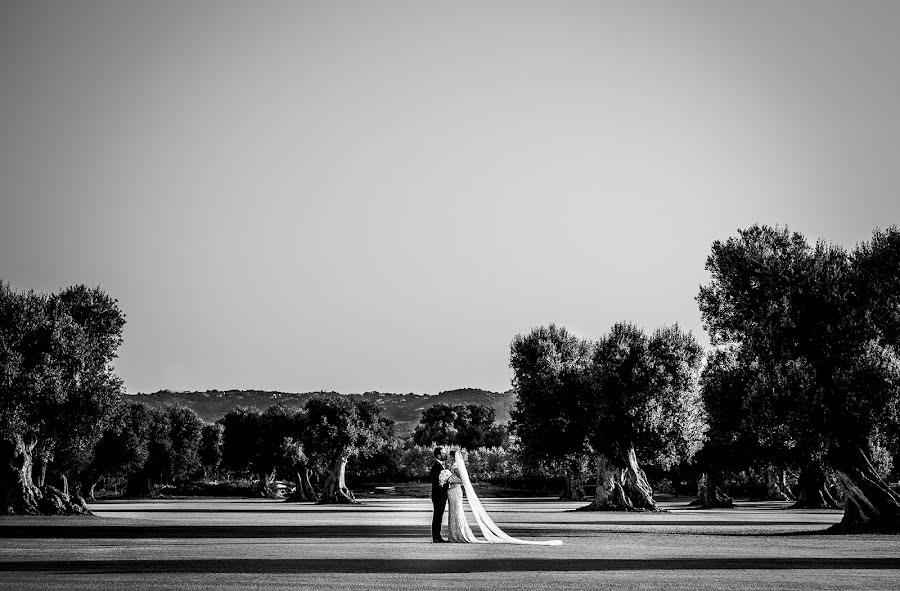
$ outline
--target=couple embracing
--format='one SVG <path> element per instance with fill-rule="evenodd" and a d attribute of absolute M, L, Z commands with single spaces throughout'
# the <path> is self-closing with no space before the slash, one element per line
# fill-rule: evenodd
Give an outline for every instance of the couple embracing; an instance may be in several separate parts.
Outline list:
<path fill-rule="evenodd" d="M 432 525 L 432 537 L 434 542 L 487 543 L 501 543 L 547 545 L 559 545 L 563 542 L 558 540 L 544 541 L 529 541 L 517 539 L 507 535 L 491 520 L 477 496 L 471 484 L 465 464 L 459 451 L 453 452 L 452 460 L 444 448 L 438 447 L 434 450 L 435 460 L 431 468 L 432 498 L 434 509 Z M 469 526 L 463 506 L 463 492 L 478 526 L 485 539 L 481 540 L 476 537 Z M 441 529 L 445 508 L 449 504 L 448 524 L 449 528 L 449 539 L 441 538 Z"/>

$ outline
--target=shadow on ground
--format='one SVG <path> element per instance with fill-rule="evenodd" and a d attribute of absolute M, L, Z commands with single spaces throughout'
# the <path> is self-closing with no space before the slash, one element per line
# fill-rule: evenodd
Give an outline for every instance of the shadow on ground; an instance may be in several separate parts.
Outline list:
<path fill-rule="evenodd" d="M 134 560 L 101 561 L 93 560 L 21 561 L 0 562 L 0 572 L 34 572 L 84 574 L 149 573 L 405 573 L 411 574 L 501 572 L 556 572 L 678 570 L 793 570 L 801 569 L 882 570 L 900 570 L 900 558 L 757 558 L 711 559 L 685 558 L 681 559 L 527 559 L 454 560 L 360 559 L 240 559 Z"/>
<path fill-rule="evenodd" d="M 431 529 L 426 525 L 372 525 L 368 524 L 348 525 L 338 524 L 324 525 L 97 525 L 6 525 L 0 529 L 0 539 L 220 539 L 233 538 L 256 539 L 264 538 L 321 539 L 377 538 L 381 539 L 402 538 L 429 538 Z M 566 527 L 525 527 L 512 524 L 503 524 L 504 530 L 511 535 L 528 537 L 557 536 L 574 537 L 607 533 L 622 533 L 614 526 L 633 527 L 640 526 L 701 527 L 759 526 L 763 524 L 751 521 L 657 521 L 636 523 L 632 521 L 605 521 L 594 525 L 553 522 L 553 525 Z M 774 536 L 823 533 L 822 529 L 798 532 L 766 532 L 764 535 Z M 765 524 L 782 526 L 811 525 L 801 521 L 765 522 Z M 731 532 L 703 532 L 713 535 L 727 535 Z M 696 529 L 677 533 L 697 535 Z M 745 536 L 762 535 L 757 532 L 743 532 Z"/>

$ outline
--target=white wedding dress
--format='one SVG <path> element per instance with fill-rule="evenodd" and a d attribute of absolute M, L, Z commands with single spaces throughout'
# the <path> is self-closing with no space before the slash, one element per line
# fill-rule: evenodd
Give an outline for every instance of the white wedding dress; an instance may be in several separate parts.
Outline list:
<path fill-rule="evenodd" d="M 448 492 L 449 509 L 448 522 L 451 542 L 475 543 L 500 543 L 542 545 L 561 545 L 562 541 L 558 540 L 540 541 L 530 541 L 514 538 L 506 534 L 492 521 L 475 493 L 469 478 L 467 470 L 460 453 L 457 450 L 454 454 L 454 464 Z M 472 512 L 485 540 L 479 540 L 473 533 L 467 522 L 463 506 L 463 489 Z"/>

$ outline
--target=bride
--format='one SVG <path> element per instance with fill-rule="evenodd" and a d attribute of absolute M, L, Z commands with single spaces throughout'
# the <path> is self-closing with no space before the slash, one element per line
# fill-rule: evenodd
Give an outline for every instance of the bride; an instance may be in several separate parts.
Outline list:
<path fill-rule="evenodd" d="M 448 495 L 449 509 L 448 521 L 449 525 L 449 541 L 453 542 L 474 543 L 502 543 L 544 545 L 559 545 L 563 543 L 559 540 L 543 541 L 527 541 L 511 537 L 504 532 L 491 520 L 472 487 L 464 461 L 459 451 L 454 451 L 454 462 L 450 470 Z M 463 488 L 471 510 L 480 529 L 485 539 L 481 540 L 475 537 L 467 522 L 463 506 Z"/>

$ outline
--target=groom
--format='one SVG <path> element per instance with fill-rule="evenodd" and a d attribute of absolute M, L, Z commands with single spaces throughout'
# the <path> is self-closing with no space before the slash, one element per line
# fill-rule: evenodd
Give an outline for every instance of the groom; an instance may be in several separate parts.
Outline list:
<path fill-rule="evenodd" d="M 439 481 L 440 472 L 445 469 L 443 464 L 448 458 L 446 451 L 441 447 L 437 447 L 434 451 L 435 460 L 431 468 L 431 477 L 432 489 L 431 496 L 434 508 L 432 527 L 432 534 L 433 542 L 438 543 L 448 542 L 440 534 L 444 511 L 447 503 L 449 482 L 441 485 Z"/>

